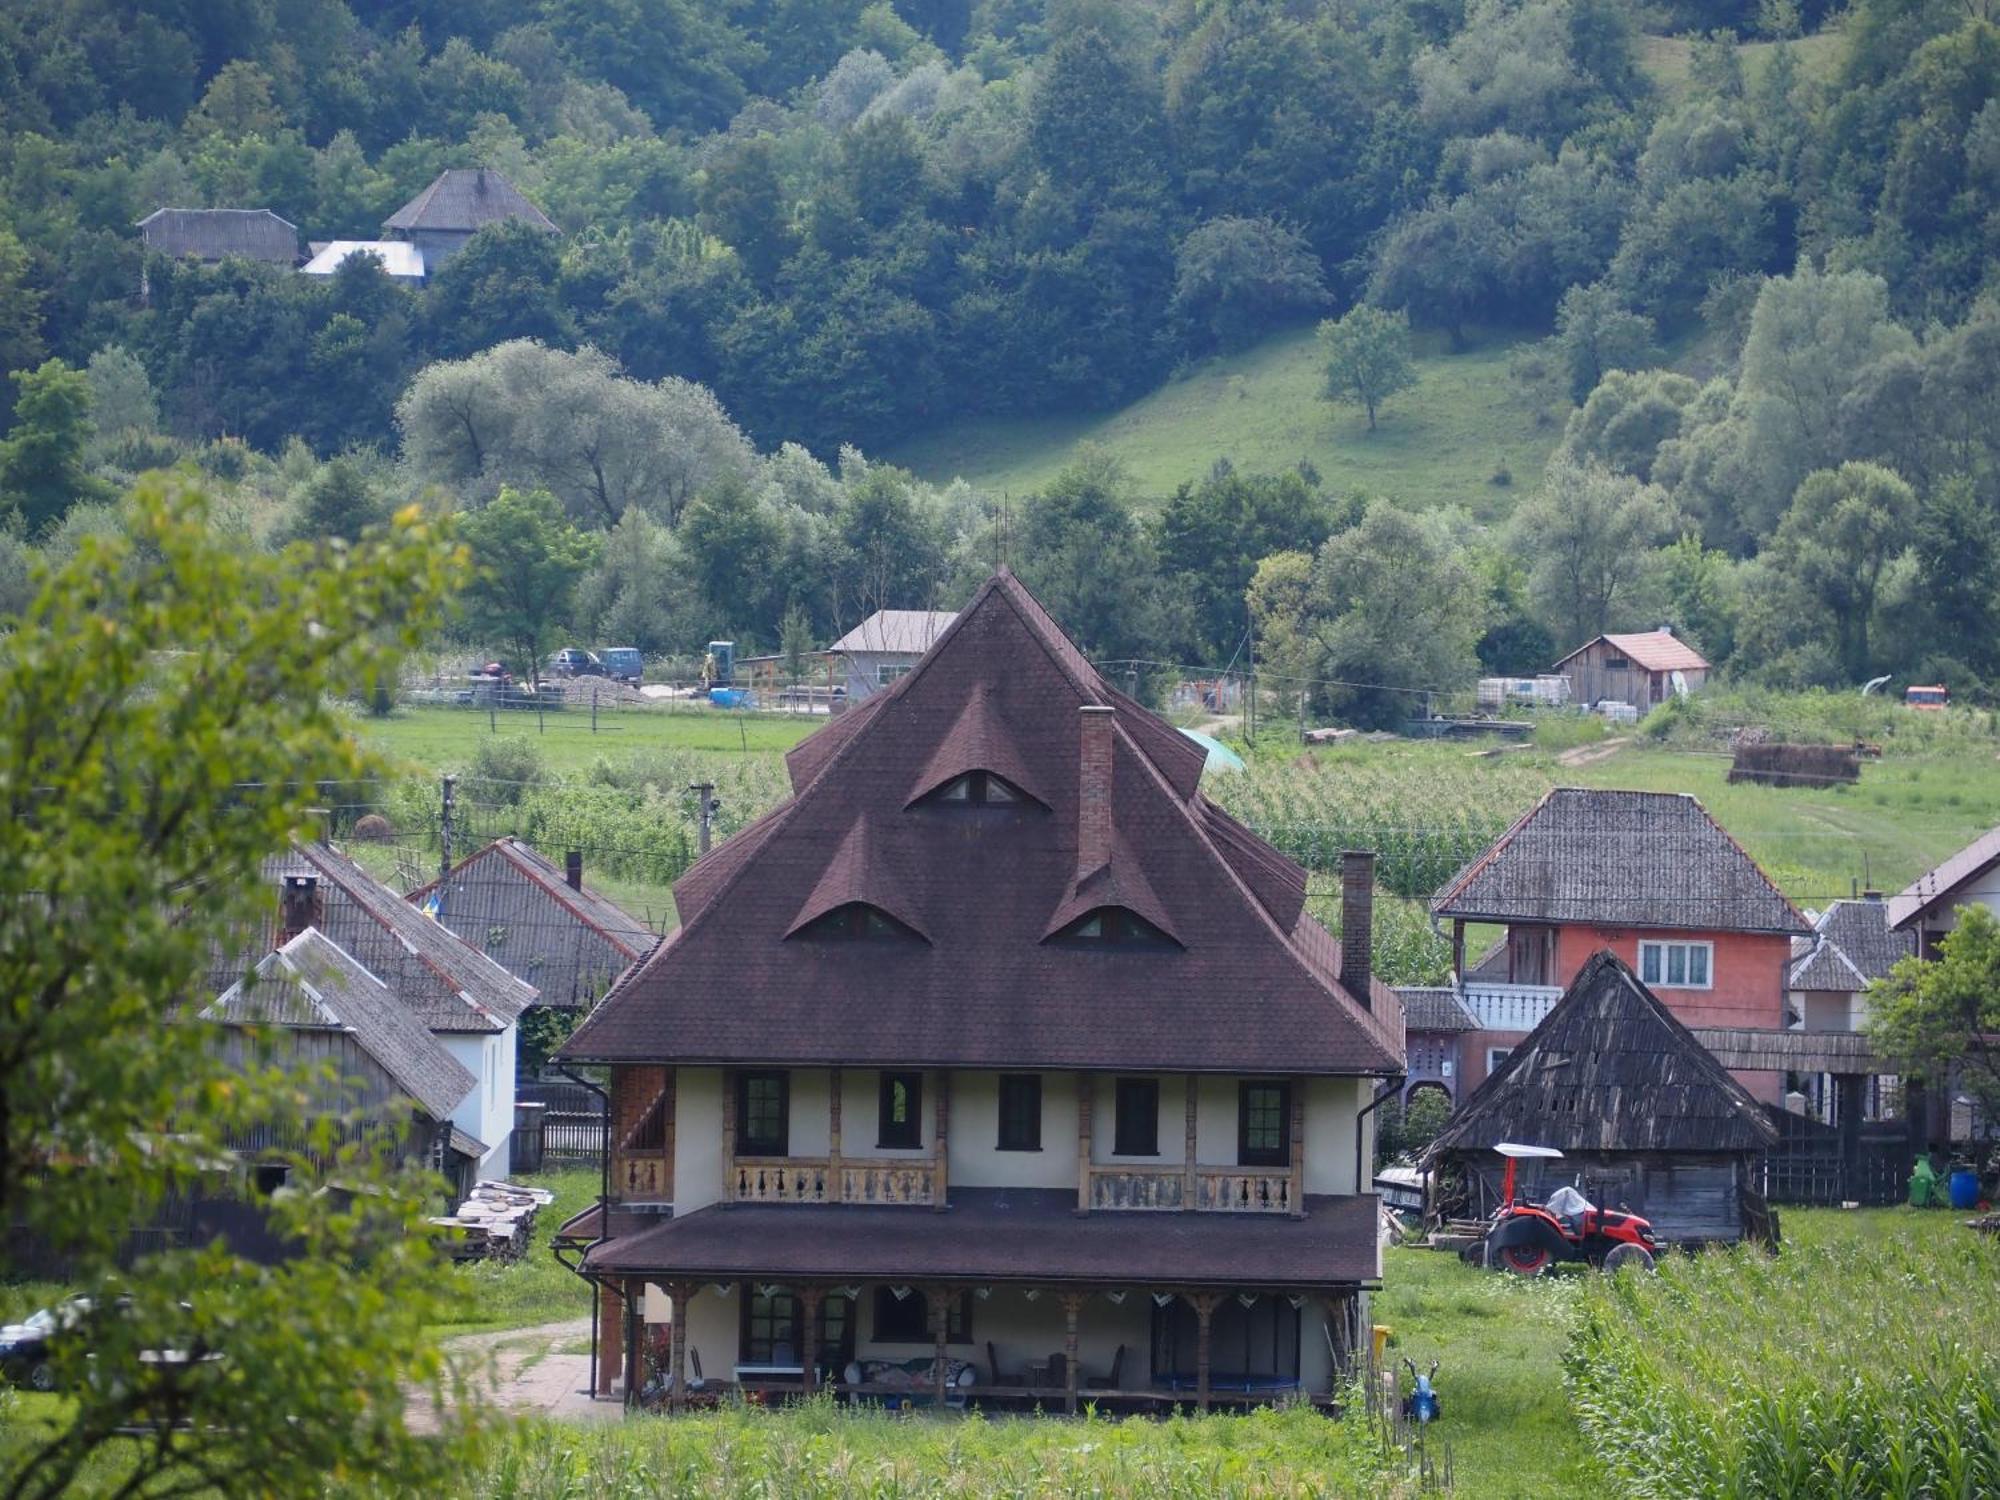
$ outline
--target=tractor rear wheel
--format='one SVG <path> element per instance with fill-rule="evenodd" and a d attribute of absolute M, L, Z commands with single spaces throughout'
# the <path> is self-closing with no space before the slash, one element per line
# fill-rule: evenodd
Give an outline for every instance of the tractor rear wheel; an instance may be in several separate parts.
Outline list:
<path fill-rule="evenodd" d="M 1607 1273 L 1614 1273 L 1626 1268 L 1649 1272 L 1656 1269 L 1655 1258 L 1647 1248 L 1640 1244 L 1625 1242 L 1613 1247 L 1604 1258 L 1601 1268 Z"/>
<path fill-rule="evenodd" d="M 1532 1277 L 1540 1274 L 1551 1262 L 1551 1254 L 1546 1247 L 1539 1245 L 1514 1244 L 1502 1247 L 1499 1251 L 1498 1262 L 1503 1269 L 1522 1276 Z"/>

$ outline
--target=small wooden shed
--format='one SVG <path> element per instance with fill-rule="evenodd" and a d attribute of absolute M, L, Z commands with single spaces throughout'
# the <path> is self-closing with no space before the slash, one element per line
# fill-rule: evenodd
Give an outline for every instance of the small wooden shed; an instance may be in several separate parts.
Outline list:
<path fill-rule="evenodd" d="M 1662 1241 L 1694 1244 L 1768 1237 L 1770 1220 L 1757 1183 L 1756 1161 L 1778 1138 L 1763 1109 L 1617 956 L 1606 949 L 1589 958 L 1550 1013 L 1476 1090 L 1430 1149 L 1429 1165 L 1461 1169 L 1471 1214 L 1484 1217 L 1499 1203 L 1502 1162 L 1492 1148 L 1501 1141 L 1555 1147 L 1565 1154 L 1526 1182 L 1525 1191 L 1537 1201 L 1567 1182 L 1601 1206 L 1628 1210 L 1648 1218 Z"/>

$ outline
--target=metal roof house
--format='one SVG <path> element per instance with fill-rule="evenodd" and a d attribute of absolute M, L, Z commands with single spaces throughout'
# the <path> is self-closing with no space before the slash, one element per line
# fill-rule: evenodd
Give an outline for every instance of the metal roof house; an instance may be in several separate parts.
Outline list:
<path fill-rule="evenodd" d="M 1378 1282 L 1377 1202 L 1364 1175 L 1378 1082 L 1403 1071 L 1403 1015 L 1394 991 L 1373 976 L 1368 923 L 1350 905 L 1339 942 L 1305 912 L 1306 873 L 1200 794 L 1204 751 L 1104 681 L 1016 578 L 992 577 L 909 671 L 802 742 L 786 757 L 793 797 L 694 864 L 674 889 L 683 926 L 617 984 L 562 1050 L 611 1071 L 609 1198 L 563 1229 L 601 1295 L 599 1391 L 631 1379 L 638 1318 L 671 1315 L 677 1380 L 693 1348 L 714 1383 L 797 1392 L 830 1376 L 858 1394 L 880 1394 L 880 1361 L 915 1361 L 921 1392 L 1076 1409 L 1079 1397 L 1151 1407 L 1327 1397 L 1364 1328 L 1365 1291 Z M 1354 855 L 1345 886 L 1370 891 L 1371 857 Z"/>
<path fill-rule="evenodd" d="M 483 167 L 448 169 L 387 219 L 382 226 L 383 238 L 407 241 L 420 251 L 427 272 L 433 272 L 458 253 L 478 230 L 490 224 L 515 221 L 550 234 L 560 233 L 556 225 L 497 170 Z"/>
<path fill-rule="evenodd" d="M 302 275 L 333 276 L 345 261 L 356 256 L 370 256 L 380 262 L 383 272 L 393 280 L 422 281 L 427 272 L 423 254 L 419 247 L 408 242 L 388 240 L 374 241 L 337 240 L 313 247 L 311 258 L 300 268 Z"/>
<path fill-rule="evenodd" d="M 1986 832 L 1916 880 L 1887 902 L 1889 922 L 1897 931 L 1915 933 L 1921 956 L 1934 957 L 1941 938 L 1955 928 L 1960 906 L 1983 904 L 2000 915 L 2000 826 Z"/>
<path fill-rule="evenodd" d="M 1580 969 L 1554 1008 L 1457 1112 L 1428 1152 L 1429 1163 L 1453 1163 L 1464 1171 L 1471 1213 L 1484 1215 L 1498 1203 L 1499 1159 L 1492 1148 L 1502 1141 L 1557 1148 L 1564 1154 L 1531 1189 L 1538 1199 L 1561 1182 L 1572 1182 L 1594 1203 L 1647 1216 L 1663 1240 L 1687 1242 L 1727 1241 L 1766 1221 L 1754 1171 L 1755 1158 L 1779 1140 L 1764 1110 L 1619 957 L 1600 951 Z"/>
<path fill-rule="evenodd" d="M 1641 714 L 1678 694 L 1698 691 L 1705 683 L 1710 663 L 1669 629 L 1649 632 L 1599 635 L 1556 662 L 1549 672 L 1570 679 L 1572 700 L 1589 707 L 1604 701 L 1631 703 Z"/>
<path fill-rule="evenodd" d="M 230 257 L 292 267 L 299 262 L 299 236 L 297 227 L 267 209 L 200 209 L 160 208 L 136 223 L 147 252 L 177 257 L 190 257 L 210 264 Z"/>
<path fill-rule="evenodd" d="M 826 651 L 844 677 L 847 700 L 851 705 L 890 685 L 911 670 L 956 617 L 953 611 L 909 610 L 879 610 L 835 641 Z"/>

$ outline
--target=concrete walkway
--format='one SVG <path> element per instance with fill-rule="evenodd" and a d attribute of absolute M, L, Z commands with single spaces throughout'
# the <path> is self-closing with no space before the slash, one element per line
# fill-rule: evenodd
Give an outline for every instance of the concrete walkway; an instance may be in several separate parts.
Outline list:
<path fill-rule="evenodd" d="M 595 1402 L 589 1397 L 589 1354 L 565 1351 L 589 1340 L 592 1320 L 584 1317 L 534 1326 L 451 1338 L 442 1344 L 446 1358 L 471 1370 L 472 1383 L 497 1407 L 514 1416 L 545 1416 L 565 1420 L 611 1420 L 624 1414 L 620 1402 Z M 421 1429 L 431 1426 L 429 1413 L 412 1406 L 410 1420 Z"/>

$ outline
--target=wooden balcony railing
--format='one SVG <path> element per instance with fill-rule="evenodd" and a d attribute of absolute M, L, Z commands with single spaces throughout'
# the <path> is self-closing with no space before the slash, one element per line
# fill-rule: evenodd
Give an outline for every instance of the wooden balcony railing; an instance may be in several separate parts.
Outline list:
<path fill-rule="evenodd" d="M 1198 1167 L 1190 1174 L 1181 1166 L 1117 1166 L 1091 1168 L 1089 1202 L 1090 1209 L 1179 1211 L 1192 1207 L 1195 1211 L 1291 1214 L 1295 1208 L 1293 1179 L 1285 1168 L 1230 1168 Z M 1192 1178 L 1193 1202 L 1188 1202 L 1188 1183 Z"/>
<path fill-rule="evenodd" d="M 936 1198 L 935 1164 L 930 1160 L 841 1161 L 836 1167 L 826 1158 L 738 1157 L 732 1163 L 730 1194 L 734 1201 L 749 1203 L 825 1203 L 834 1202 L 931 1206 Z"/>

